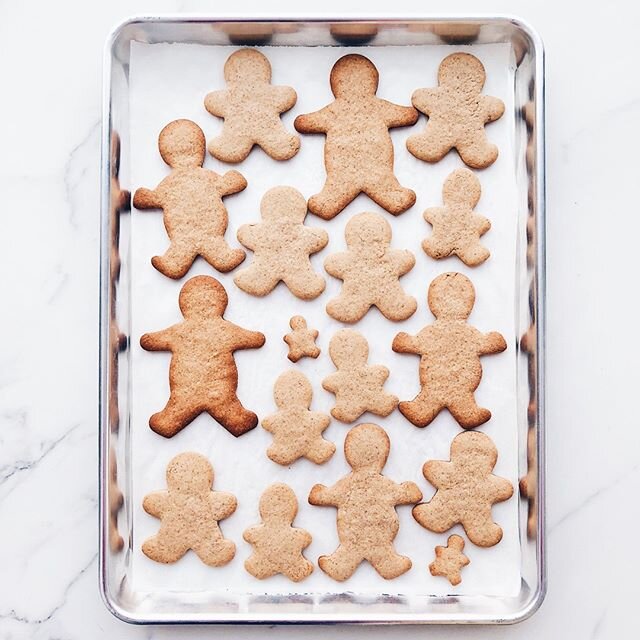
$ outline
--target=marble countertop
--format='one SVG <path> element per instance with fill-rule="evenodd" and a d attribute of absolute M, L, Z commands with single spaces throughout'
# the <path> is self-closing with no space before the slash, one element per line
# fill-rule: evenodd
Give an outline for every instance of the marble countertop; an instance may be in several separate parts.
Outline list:
<path fill-rule="evenodd" d="M 114 619 L 101 602 L 97 585 L 97 406 L 99 163 L 102 47 L 109 29 L 130 14 L 216 10 L 211 2 L 117 0 L 101 3 L 55 2 L 0 3 L 2 101 L 0 173 L 4 227 L 2 252 L 3 346 L 0 361 L 0 638 L 68 639 L 201 637 L 205 633 L 251 638 L 326 637 L 326 627 L 220 629 L 133 627 Z M 498 628 L 442 628 L 437 637 L 510 638 L 631 638 L 640 563 L 634 539 L 640 520 L 640 429 L 631 398 L 638 397 L 637 246 L 640 230 L 637 199 L 640 98 L 635 45 L 640 8 L 630 0 L 607 2 L 607 12 L 522 0 L 487 0 L 481 8 L 473 1 L 450 0 L 432 9 L 452 13 L 483 11 L 519 15 L 537 28 L 545 43 L 547 56 L 548 298 L 548 477 L 548 595 L 540 611 L 519 626 Z M 339 627 L 331 632 L 344 638 L 421 637 L 429 631 L 416 627 L 368 628 Z M 300 11 L 300 1 L 271 1 L 268 13 Z M 261 11 L 258 0 L 235 0 L 235 13 Z M 395 0 L 394 11 L 411 15 L 412 0 Z M 325 0 L 322 10 L 339 13 L 345 2 Z M 385 10 L 386 4 L 371 1 L 359 5 L 368 11 Z"/>

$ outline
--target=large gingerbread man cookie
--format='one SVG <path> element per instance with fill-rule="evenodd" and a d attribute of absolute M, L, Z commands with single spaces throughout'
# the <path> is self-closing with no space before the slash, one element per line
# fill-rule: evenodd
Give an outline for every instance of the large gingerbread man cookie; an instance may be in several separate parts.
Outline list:
<path fill-rule="evenodd" d="M 421 359 L 419 371 L 421 390 L 417 397 L 409 402 L 400 402 L 399 408 L 405 417 L 417 427 L 428 426 L 443 409 L 447 408 L 460 425 L 466 429 L 477 427 L 491 418 L 491 411 L 477 405 L 474 395 L 482 376 L 480 356 L 498 353 L 505 350 L 507 345 L 502 335 L 496 331 L 484 334 L 466 322 L 473 308 L 475 300 L 475 290 L 470 280 L 462 274 L 453 272 L 440 275 L 431 283 L 428 293 L 428 305 L 437 320 L 433 324 L 425 327 L 415 337 L 402 332 L 395 336 L 392 347 L 397 353 L 410 353 L 420 355 Z"/>
<path fill-rule="evenodd" d="M 498 156 L 498 148 L 487 140 L 483 126 L 500 118 L 504 112 L 504 104 L 500 99 L 480 94 L 486 79 L 484 65 L 474 56 L 467 53 L 453 53 L 441 62 L 438 72 L 438 88 L 418 89 L 412 94 L 412 104 L 429 118 L 424 132 L 412 135 L 407 140 L 407 148 L 415 157 L 428 162 L 438 162 L 454 147 L 462 159 L 471 168 L 483 168 L 492 164 Z"/>
<path fill-rule="evenodd" d="M 337 507 L 337 525 L 340 545 L 332 555 L 319 557 L 319 567 L 335 580 L 344 581 L 352 575 L 362 561 L 367 560 L 384 579 L 392 579 L 408 571 L 412 565 L 410 558 L 397 554 L 393 542 L 399 529 L 399 520 L 395 509 L 397 505 L 415 504 L 423 497 L 416 484 L 412 482 L 396 483 L 381 474 L 390 452 L 390 440 L 383 429 L 373 424 L 361 424 L 350 430 L 346 437 L 344 446 L 345 456 L 353 471 L 330 488 L 320 484 L 313 486 L 308 500 L 313 505 Z"/>
<path fill-rule="evenodd" d="M 334 418 L 347 423 L 353 422 L 367 411 L 383 417 L 389 415 L 398 404 L 398 398 L 384 390 L 383 386 L 389 376 L 389 369 L 382 365 L 368 365 L 369 346 L 366 338 L 353 329 L 344 329 L 337 332 L 330 341 L 329 354 L 337 370 L 322 380 L 322 388 L 336 395 L 336 403 L 331 412 Z"/>
<path fill-rule="evenodd" d="M 230 516 L 236 510 L 237 502 L 233 494 L 212 490 L 214 475 L 212 466 L 205 457 L 197 453 L 187 452 L 178 455 L 171 460 L 166 471 L 167 491 L 152 493 L 145 496 L 143 506 L 146 512 L 162 521 L 159 533 L 144 542 L 142 550 L 150 559 L 163 563 L 176 562 L 192 549 L 205 564 L 216 567 L 226 564 L 232 560 L 235 554 L 235 544 L 223 537 L 218 522 Z"/>
<path fill-rule="evenodd" d="M 239 288 L 252 295 L 263 296 L 271 292 L 281 280 L 294 295 L 302 299 L 313 299 L 320 295 L 325 287 L 325 279 L 313 270 L 310 261 L 310 256 L 324 248 L 328 242 L 328 233 L 322 229 L 306 227 L 303 223 L 307 213 L 306 199 L 295 189 L 290 187 L 276 187 L 266 192 L 261 201 L 262 223 L 242 225 L 238 231 L 238 240 L 247 248 L 254 252 L 254 260 L 250 265 L 236 274 L 234 281 Z"/>
<path fill-rule="evenodd" d="M 144 334 L 139 342 L 143 348 L 150 351 L 172 351 L 169 373 L 170 397 L 165 409 L 151 417 L 149 423 L 155 432 L 166 437 L 172 437 L 203 412 L 207 412 L 234 436 L 238 436 L 254 428 L 258 421 L 256 414 L 244 408 L 237 396 L 238 373 L 233 354 L 236 350 L 262 347 L 266 339 L 262 333 L 246 330 L 224 319 L 223 315 L 228 303 L 228 297 L 224 288 L 216 279 L 208 276 L 197 276 L 187 281 L 180 292 L 179 303 L 184 321 L 157 332 Z"/>
<path fill-rule="evenodd" d="M 293 88 L 285 86 L 275 86 L 271 84 L 271 66 L 267 58 L 260 52 L 254 49 L 243 49 L 233 53 L 227 60 L 224 67 L 224 76 L 228 89 L 211 92 L 205 98 L 204 104 L 209 113 L 224 119 L 223 133 L 209 142 L 208 148 L 211 155 L 224 162 L 239 163 L 248 156 L 254 145 L 260 146 L 268 155 L 277 160 L 287 160 L 298 152 L 300 145 L 299 137 L 286 131 L 279 116 L 296 105 L 297 95 Z"/>
<path fill-rule="evenodd" d="M 442 192 L 444 207 L 428 208 L 424 213 L 424 219 L 433 226 L 433 234 L 422 243 L 424 251 L 435 260 L 457 255 L 467 266 L 477 266 L 489 258 L 490 253 L 481 243 L 479 238 L 491 228 L 489 220 L 473 211 L 481 196 L 481 188 L 479 180 L 469 169 L 461 168 L 451 173 L 445 180 Z"/>
<path fill-rule="evenodd" d="M 244 250 L 230 248 L 223 237 L 228 225 L 228 214 L 221 198 L 242 191 L 248 183 L 238 171 L 228 171 L 223 176 L 202 167 L 205 155 L 205 140 L 203 132 L 197 124 L 188 120 L 176 120 L 167 125 L 160 133 L 158 146 L 162 158 L 173 171 L 153 191 L 142 187 L 134 193 L 133 205 L 139 209 L 162 209 L 165 228 L 170 240 L 170 247 L 163 256 L 152 257 L 152 265 L 166 276 L 177 279 L 185 275 L 198 255 L 221 272 L 229 272 L 245 259 Z"/>
<path fill-rule="evenodd" d="M 496 447 L 488 436 L 479 432 L 464 432 L 455 437 L 451 444 L 450 461 L 428 460 L 423 467 L 424 477 L 438 490 L 428 503 L 418 504 L 413 510 L 414 517 L 423 527 L 438 533 L 444 532 L 457 524 L 461 524 L 470 540 L 478 546 L 487 547 L 497 544 L 502 538 L 502 529 L 492 519 L 491 507 L 495 503 L 509 499 L 513 493 L 513 485 L 507 480 L 492 474 L 498 456 Z"/>
<path fill-rule="evenodd" d="M 323 191 L 309 199 L 309 211 L 325 219 L 333 218 L 361 193 L 365 193 L 380 206 L 396 216 L 415 204 L 416 196 L 412 190 L 402 187 L 393 173 L 394 151 L 389 129 L 414 124 L 418 117 L 417 111 L 411 107 L 399 106 L 377 97 L 379 74 L 372 62 L 361 55 L 350 54 L 339 59 L 331 69 L 330 84 L 336 100 L 319 111 L 297 117 L 293 125 L 300 133 L 325 133 L 326 137 L 324 157 L 327 176 Z"/>
<path fill-rule="evenodd" d="M 262 524 L 246 529 L 243 535 L 244 539 L 254 547 L 254 552 L 245 562 L 245 569 L 258 579 L 264 579 L 280 573 L 297 583 L 312 573 L 313 565 L 303 556 L 303 550 L 311 544 L 312 537 L 306 530 L 292 526 L 298 510 L 298 501 L 292 489 L 287 484 L 277 483 L 267 488 L 260 498 L 259 508 Z"/>
<path fill-rule="evenodd" d="M 345 237 L 348 248 L 346 252 L 330 255 L 325 259 L 325 269 L 331 275 L 344 281 L 340 296 L 329 301 L 326 308 L 328 314 L 339 321 L 353 323 L 361 319 L 372 306 L 376 306 L 386 318 L 396 321 L 404 320 L 413 314 L 417 307 L 416 299 L 405 293 L 398 279 L 409 272 L 415 264 L 415 258 L 409 250 L 391 250 L 390 246 L 392 234 L 390 225 L 381 215 L 374 213 L 361 213 L 350 219 L 345 228 Z"/>

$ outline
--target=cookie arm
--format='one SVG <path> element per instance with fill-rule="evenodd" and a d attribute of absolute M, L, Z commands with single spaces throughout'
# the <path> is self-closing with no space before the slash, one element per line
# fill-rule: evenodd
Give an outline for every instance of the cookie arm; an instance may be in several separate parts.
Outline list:
<path fill-rule="evenodd" d="M 505 108 L 503 101 L 498 98 L 490 96 L 481 96 L 481 107 L 483 111 L 485 123 L 489 123 L 498 120 L 503 115 Z"/>
<path fill-rule="evenodd" d="M 263 525 L 258 525 L 246 529 L 243 533 L 243 539 L 248 543 L 254 545 L 257 543 L 260 531 L 263 527 Z"/>
<path fill-rule="evenodd" d="M 256 224 L 244 224 L 238 229 L 237 236 L 238 241 L 245 247 L 255 252 L 258 243 L 257 240 L 258 231 L 262 224 L 258 223 Z"/>
<path fill-rule="evenodd" d="M 225 117 L 225 109 L 228 96 L 228 90 L 219 90 L 218 91 L 214 91 L 207 94 L 204 100 L 204 105 L 206 110 L 213 115 L 220 117 Z"/>
<path fill-rule="evenodd" d="M 341 386 L 342 375 L 339 371 L 331 374 L 326 377 L 322 380 L 322 386 L 325 390 L 335 394 Z"/>
<path fill-rule="evenodd" d="M 510 498 L 513 494 L 513 485 L 507 479 L 491 474 L 488 479 L 493 493 L 492 494 L 496 502 L 504 501 Z"/>
<path fill-rule="evenodd" d="M 145 496 L 143 500 L 143 508 L 148 514 L 157 518 L 162 518 L 169 498 L 168 492 L 155 492 Z"/>
<path fill-rule="evenodd" d="M 295 129 L 301 133 L 326 133 L 330 123 L 330 118 L 331 112 L 329 106 L 327 106 L 322 109 L 312 113 L 300 115 L 295 119 L 294 124 Z"/>
<path fill-rule="evenodd" d="M 348 252 L 344 252 L 331 255 L 326 258 L 324 262 L 324 268 L 331 276 L 342 279 L 345 272 L 348 268 L 351 258 Z"/>
<path fill-rule="evenodd" d="M 394 250 L 387 253 L 388 258 L 395 268 L 398 276 L 406 275 L 415 265 L 415 256 L 408 250 Z"/>
<path fill-rule="evenodd" d="M 272 89 L 275 105 L 279 113 L 285 112 L 291 109 L 295 104 L 297 100 L 297 96 L 296 92 L 292 87 L 286 86 L 274 86 Z"/>
<path fill-rule="evenodd" d="M 436 89 L 422 88 L 424 89 L 417 89 L 412 95 L 411 101 L 414 107 L 421 112 L 427 115 L 429 115 L 434 108 L 436 100 Z"/>
<path fill-rule="evenodd" d="M 228 517 L 235 512 L 237 505 L 237 499 L 233 494 L 226 492 L 215 491 L 209 493 L 209 499 L 212 510 L 213 517 L 217 520 L 221 520 Z"/>
<path fill-rule="evenodd" d="M 400 332 L 395 337 L 392 344 L 392 350 L 398 353 L 404 353 L 421 354 L 422 352 L 417 336 L 412 336 L 404 332 Z"/>
<path fill-rule="evenodd" d="M 425 478 L 428 482 L 438 489 L 442 488 L 446 488 L 450 486 L 455 475 L 455 470 L 450 462 L 438 460 L 430 460 L 424 463 L 422 471 Z"/>
<path fill-rule="evenodd" d="M 335 506 L 337 507 L 340 501 L 339 498 L 341 493 L 340 488 L 340 483 L 338 483 L 332 487 L 327 487 L 321 484 L 317 484 L 312 487 L 308 500 L 310 504 L 318 506 Z"/>
<path fill-rule="evenodd" d="M 308 250 L 313 253 L 317 252 L 324 248 L 328 243 L 329 239 L 328 234 L 325 230 L 317 228 L 308 228 L 304 227 L 305 236 L 305 243 Z"/>
<path fill-rule="evenodd" d="M 155 209 L 162 208 L 162 199 L 158 191 L 159 190 L 152 190 L 145 188 L 140 188 L 135 191 L 133 202 L 133 206 L 138 209 L 142 210 L 147 209 Z"/>
<path fill-rule="evenodd" d="M 146 333 L 141 336 L 140 340 L 140 344 L 142 348 L 148 351 L 171 351 L 175 338 L 177 338 L 177 325 L 175 325 L 166 329 L 151 333 Z"/>
<path fill-rule="evenodd" d="M 292 533 L 295 538 L 301 546 L 301 550 L 304 549 L 310 545 L 312 541 L 312 537 L 310 533 L 304 529 L 292 527 Z"/>
<path fill-rule="evenodd" d="M 265 336 L 260 332 L 247 330 L 231 323 L 226 323 L 232 330 L 233 346 L 234 350 L 257 348 L 259 348 L 263 346 L 265 342 Z"/>
<path fill-rule="evenodd" d="M 389 102 L 385 100 L 381 100 L 380 103 L 382 115 L 388 127 L 396 127 L 407 126 L 415 124 L 418 119 L 419 115 L 418 111 L 412 107 L 406 107 Z"/>
<path fill-rule="evenodd" d="M 480 354 L 489 354 L 498 353 L 506 350 L 507 346 L 505 339 L 499 332 L 492 332 L 482 335 L 480 347 Z"/>
<path fill-rule="evenodd" d="M 220 195 L 225 196 L 237 193 L 243 191 L 247 185 L 246 179 L 237 170 L 227 171 L 219 180 L 220 190 Z"/>
<path fill-rule="evenodd" d="M 414 482 L 409 481 L 399 484 L 395 484 L 395 489 L 394 493 L 397 504 L 414 504 L 422 500 L 422 493 L 417 485 Z"/>

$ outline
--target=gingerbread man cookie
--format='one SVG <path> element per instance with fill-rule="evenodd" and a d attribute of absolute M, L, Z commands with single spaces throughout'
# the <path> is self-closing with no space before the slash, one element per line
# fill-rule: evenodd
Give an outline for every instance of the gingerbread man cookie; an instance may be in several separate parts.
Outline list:
<path fill-rule="evenodd" d="M 438 88 L 416 90 L 412 96 L 413 106 L 429 118 L 424 132 L 412 135 L 407 139 L 407 148 L 415 157 L 428 162 L 438 162 L 454 147 L 462 159 L 471 168 L 484 168 L 492 164 L 498 156 L 498 148 L 487 141 L 484 126 L 500 118 L 504 112 L 504 103 L 497 98 L 480 94 L 486 79 L 484 66 L 475 56 L 465 53 L 454 53 L 445 58 L 438 67 Z"/>
<path fill-rule="evenodd" d="M 365 315 L 371 306 L 376 306 L 386 318 L 397 321 L 404 320 L 413 314 L 417 307 L 416 299 L 405 293 L 398 279 L 409 272 L 415 264 L 415 258 L 409 250 L 391 250 L 390 245 L 392 234 L 390 225 L 381 215 L 374 213 L 361 213 L 350 219 L 345 228 L 345 236 L 348 248 L 347 252 L 329 255 L 324 264 L 327 273 L 344 281 L 340 295 L 328 302 L 326 309 L 328 314 L 339 321 L 350 323 L 355 323 Z"/>
<path fill-rule="evenodd" d="M 336 395 L 336 406 L 330 411 L 334 418 L 346 423 L 353 422 L 367 411 L 383 417 L 389 415 L 398 404 L 398 397 L 384 391 L 383 386 L 389 375 L 389 369 L 382 365 L 368 365 L 369 346 L 366 339 L 355 330 L 344 329 L 337 332 L 330 341 L 329 354 L 338 371 L 324 378 L 322 388 Z"/>
<path fill-rule="evenodd" d="M 361 193 L 365 193 L 380 206 L 396 216 L 415 204 L 416 196 L 412 190 L 402 187 L 393 173 L 394 152 L 389 128 L 412 125 L 417 121 L 418 114 L 415 109 L 394 104 L 376 97 L 379 77 L 378 71 L 371 61 L 360 55 L 350 54 L 339 59 L 331 69 L 330 82 L 335 101 L 319 111 L 297 117 L 293 125 L 300 133 L 325 133 L 326 137 L 324 158 L 327 176 L 323 191 L 309 199 L 309 211 L 325 219 L 333 218 Z"/>
<path fill-rule="evenodd" d="M 262 524 L 246 529 L 243 535 L 244 540 L 254 547 L 254 552 L 245 562 L 245 570 L 259 579 L 264 579 L 280 573 L 296 583 L 313 573 L 313 565 L 303 556 L 303 550 L 311 544 L 312 537 L 306 530 L 292 526 L 298 511 L 298 501 L 292 489 L 287 484 L 277 483 L 267 488 L 260 498 L 259 508 Z"/>
<path fill-rule="evenodd" d="M 413 504 L 421 500 L 422 494 L 414 482 L 395 483 L 381 474 L 390 452 L 390 441 L 385 431 L 375 424 L 361 424 L 350 430 L 346 437 L 344 446 L 345 456 L 353 471 L 330 488 L 319 484 L 313 487 L 309 496 L 309 504 L 337 507 L 337 525 L 340 545 L 332 555 L 319 557 L 319 567 L 335 580 L 343 581 L 350 577 L 363 560 L 367 560 L 384 579 L 392 579 L 408 571 L 412 565 L 410 558 L 397 554 L 393 544 L 399 528 L 399 520 L 395 509 L 396 505 Z"/>
<path fill-rule="evenodd" d="M 432 576 L 439 576 L 446 577 L 453 586 L 460 584 L 462 580 L 460 573 L 462 568 L 470 564 L 469 558 L 462 553 L 465 545 L 464 539 L 460 536 L 455 534 L 448 537 L 447 546 L 436 546 L 435 551 L 436 559 L 429 565 L 429 569 Z"/>
<path fill-rule="evenodd" d="M 254 428 L 258 421 L 257 416 L 243 407 L 236 395 L 238 380 L 238 373 L 233 354 L 236 350 L 262 347 L 265 341 L 263 333 L 246 330 L 224 319 L 223 314 L 229 301 L 224 287 L 214 278 L 207 276 L 197 276 L 187 281 L 180 292 L 179 303 L 184 321 L 157 332 L 144 334 L 139 342 L 143 348 L 150 351 L 172 351 L 172 357 L 169 372 L 170 398 L 165 408 L 151 417 L 149 423 L 153 431 L 166 437 L 172 437 L 203 412 L 207 412 L 234 436 L 238 436 Z"/>
<path fill-rule="evenodd" d="M 313 394 L 312 387 L 304 374 L 293 370 L 284 373 L 277 379 L 274 388 L 274 397 L 278 412 L 263 419 L 261 423 L 264 429 L 273 435 L 274 441 L 267 451 L 267 456 L 276 463 L 286 466 L 303 457 L 317 464 L 323 463 L 335 453 L 335 445 L 322 437 L 322 433 L 328 428 L 331 419 L 326 414 L 309 411 Z"/>
<path fill-rule="evenodd" d="M 424 527 L 436 533 L 443 533 L 458 523 L 462 525 L 471 542 L 481 547 L 490 547 L 500 542 L 503 534 L 501 527 L 493 522 L 491 508 L 493 504 L 509 499 L 513 493 L 513 485 L 507 480 L 492 474 L 498 455 L 496 447 L 490 438 L 481 432 L 463 432 L 454 438 L 451 445 L 450 461 L 428 460 L 423 467 L 424 477 L 438 490 L 429 502 L 417 505 L 413 510 L 414 519 Z"/>
<path fill-rule="evenodd" d="M 254 145 L 260 146 L 268 155 L 277 160 L 287 160 L 298 152 L 300 145 L 299 136 L 286 131 L 279 116 L 296 105 L 297 95 L 293 88 L 285 86 L 275 86 L 271 84 L 272 68 L 267 58 L 260 52 L 254 49 L 243 49 L 233 53 L 227 60 L 224 67 L 224 76 L 228 89 L 211 92 L 205 98 L 204 104 L 207 112 L 224 119 L 223 133 L 209 142 L 208 149 L 211 155 L 224 162 L 236 163 L 246 159 Z"/>
<path fill-rule="evenodd" d="M 241 244 L 254 252 L 254 260 L 249 266 L 236 274 L 234 281 L 239 288 L 252 295 L 263 296 L 271 292 L 281 280 L 297 298 L 308 300 L 316 298 L 325 290 L 325 279 L 314 271 L 310 262 L 310 256 L 324 248 L 328 242 L 328 234 L 325 230 L 303 226 L 307 211 L 307 206 L 303 196 L 296 190 L 290 187 L 276 187 L 266 192 L 261 201 L 261 213 L 263 221 L 259 223 L 242 225 L 238 231 L 237 237 Z"/>
<path fill-rule="evenodd" d="M 301 316 L 293 316 L 290 321 L 291 333 L 285 335 L 283 339 L 289 348 L 288 359 L 294 363 L 304 357 L 317 358 L 321 351 L 315 342 L 319 334 L 318 330 L 308 328 L 306 320 Z"/>
<path fill-rule="evenodd" d="M 144 498 L 143 507 L 146 512 L 162 521 L 158 534 L 146 540 L 142 546 L 143 553 L 155 562 L 172 563 L 183 557 L 189 549 L 193 550 L 205 564 L 215 567 L 224 565 L 231 561 L 235 554 L 235 544 L 223 537 L 218 522 L 230 516 L 236 510 L 237 500 L 231 493 L 212 491 L 214 475 L 212 466 L 205 457 L 197 453 L 187 452 L 178 455 L 171 460 L 166 471 L 167 491 L 149 494 Z"/>
<path fill-rule="evenodd" d="M 227 228 L 228 216 L 222 197 L 242 191 L 248 185 L 243 176 L 236 171 L 228 171 L 223 176 L 202 167 L 205 155 L 205 140 L 203 132 L 197 124 L 188 120 L 176 120 L 167 125 L 160 133 L 158 146 L 163 160 L 173 171 L 153 190 L 141 188 L 135 192 L 133 203 L 137 209 L 162 209 L 165 227 L 170 240 L 169 250 L 162 256 L 152 257 L 152 264 L 159 271 L 170 278 L 179 279 L 185 275 L 197 256 L 201 256 L 219 272 L 229 272 L 244 260 L 245 254 L 241 249 L 231 249 L 224 239 L 224 234 Z"/>
<path fill-rule="evenodd" d="M 437 320 L 433 324 L 425 327 L 415 337 L 402 332 L 395 336 L 392 347 L 397 353 L 409 353 L 421 355 L 420 376 L 421 391 L 415 399 L 409 402 L 399 402 L 399 408 L 405 417 L 417 427 L 428 426 L 445 407 L 464 429 L 475 428 L 491 419 L 491 411 L 477 406 L 474 395 L 482 376 L 480 356 L 498 353 L 506 350 L 506 342 L 499 332 L 483 334 L 466 322 L 475 303 L 475 290 L 470 280 L 463 273 L 444 273 L 431 282 L 428 293 L 428 305 Z"/>
<path fill-rule="evenodd" d="M 445 181 L 442 192 L 444 207 L 430 208 L 424 212 L 424 219 L 433 226 L 433 234 L 422 243 L 424 251 L 434 259 L 441 259 L 453 255 L 457 256 L 468 266 L 478 266 L 490 256 L 490 252 L 480 243 L 480 237 L 491 228 L 489 220 L 473 211 L 481 196 L 480 182 L 470 170 L 462 168 L 451 173 Z"/>

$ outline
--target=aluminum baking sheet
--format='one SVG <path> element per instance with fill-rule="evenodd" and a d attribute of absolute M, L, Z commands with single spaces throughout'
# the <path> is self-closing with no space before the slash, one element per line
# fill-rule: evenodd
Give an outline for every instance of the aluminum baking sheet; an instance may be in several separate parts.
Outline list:
<path fill-rule="evenodd" d="M 504 529 L 502 543 L 485 550 L 468 543 L 465 550 L 471 561 L 458 588 L 427 572 L 435 544 L 445 544 L 448 534 L 429 533 L 412 519 L 410 507 L 398 508 L 401 525 L 395 548 L 413 559 L 413 570 L 392 581 L 384 581 L 365 562 L 347 582 L 338 584 L 317 568 L 305 582 L 295 585 L 281 576 L 260 582 L 245 571 L 242 563 L 252 550 L 242 539 L 242 530 L 258 521 L 257 506 L 260 494 L 271 482 L 284 481 L 294 489 L 301 505 L 296 523 L 315 535 L 306 555 L 313 561 L 337 547 L 334 509 L 309 506 L 305 498 L 314 482 L 331 484 L 349 471 L 341 447 L 350 426 L 334 421 L 325 434 L 339 449 L 330 461 L 319 466 L 302 459 L 286 469 L 273 463 L 264 455 L 272 437 L 259 427 L 237 440 L 205 415 L 168 441 L 148 429 L 148 417 L 167 402 L 169 354 L 148 353 L 139 348 L 139 335 L 180 321 L 176 298 L 185 279 L 197 274 L 212 274 L 224 284 L 230 299 L 226 317 L 239 325 L 266 333 L 266 347 L 237 354 L 240 399 L 261 417 L 273 412 L 272 383 L 281 372 L 293 368 L 304 371 L 314 387 L 313 409 L 329 412 L 334 399 L 319 384 L 334 368 L 328 356 L 328 340 L 342 325 L 325 314 L 324 305 L 340 290 L 340 282 L 327 275 L 327 289 L 316 301 L 300 302 L 281 285 L 265 298 L 254 298 L 236 289 L 231 274 L 219 274 L 200 259 L 182 281 L 170 281 L 150 266 L 150 256 L 163 253 L 168 244 L 160 212 L 114 213 L 113 192 L 120 188 L 155 187 L 168 172 L 157 151 L 157 134 L 168 121 L 183 117 L 197 121 L 209 139 L 221 129 L 221 122 L 204 111 L 202 100 L 206 92 L 223 86 L 223 61 L 241 44 L 262 44 L 271 30 L 268 46 L 260 47 L 273 65 L 273 83 L 294 86 L 299 102 L 282 119 L 290 130 L 295 115 L 316 110 L 332 100 L 327 77 L 338 57 L 356 51 L 369 57 L 380 71 L 379 97 L 408 105 L 413 89 L 434 85 L 439 62 L 452 51 L 469 51 L 481 59 L 488 73 L 484 93 L 504 99 L 506 114 L 488 130 L 501 152 L 497 162 L 479 174 L 484 194 L 476 210 L 490 218 L 493 228 L 482 239 L 493 255 L 485 264 L 470 270 L 456 258 L 434 262 L 419 246 L 430 231 L 422 210 L 441 204 L 441 186 L 448 173 L 463 164 L 454 152 L 434 166 L 417 160 L 405 150 L 405 138 L 424 127 L 424 116 L 415 127 L 393 130 L 396 176 L 417 193 L 416 205 L 395 219 L 362 195 L 330 223 L 309 214 L 305 223 L 328 230 L 330 245 L 311 260 L 318 272 L 326 255 L 345 249 L 344 225 L 355 212 L 378 211 L 393 225 L 393 247 L 409 248 L 416 256 L 416 267 L 401 282 L 418 300 L 418 311 L 403 323 L 388 322 L 374 309 L 354 327 L 370 341 L 370 362 L 386 364 L 392 372 L 386 388 L 405 400 L 418 391 L 418 358 L 392 352 L 392 338 L 399 330 L 415 333 L 433 319 L 426 305 L 427 284 L 440 273 L 455 270 L 469 275 L 478 295 L 470 322 L 483 331 L 500 330 L 510 346 L 504 354 L 483 358 L 484 377 L 476 395 L 479 403 L 492 409 L 493 419 L 481 428 L 495 441 L 500 455 L 495 472 L 514 483 L 541 466 L 541 456 L 531 456 L 532 432 L 536 454 L 541 445 L 539 388 L 534 378 L 541 375 L 538 346 L 530 357 L 521 349 L 521 337 L 541 309 L 541 262 L 533 244 L 540 221 L 541 153 L 531 113 L 539 87 L 531 96 L 531 77 L 538 68 L 540 51 L 523 51 L 515 37 L 523 28 L 501 20 L 466 24 L 495 31 L 494 37 L 468 43 L 469 33 L 451 21 L 343 23 L 332 32 L 348 43 L 378 31 L 372 41 L 352 48 L 334 40 L 329 22 L 229 23 L 153 20 L 128 23 L 110 45 L 110 122 L 104 139 L 110 173 L 105 201 L 107 256 L 113 261 L 116 241 L 121 264 L 118 283 L 103 260 L 103 274 L 109 274 L 103 308 L 103 335 L 126 334 L 129 347 L 118 353 L 110 346 L 103 379 L 103 422 L 103 588 L 108 605 L 123 618 L 139 621 L 498 621 L 522 617 L 543 592 L 540 517 L 533 528 L 527 501 L 517 496 L 494 507 L 494 516 Z M 141 509 L 143 495 L 165 487 L 164 472 L 170 458 L 188 449 L 204 453 L 215 467 L 217 489 L 234 492 L 240 505 L 234 515 L 222 523 L 223 534 L 237 543 L 236 557 L 228 566 L 211 570 L 190 553 L 173 566 L 153 563 L 140 552 L 140 545 L 160 524 Z M 303 136 L 301 151 L 291 160 L 279 164 L 257 149 L 237 168 L 250 183 L 243 193 L 225 199 L 230 221 L 227 237 L 234 246 L 237 227 L 259 219 L 259 201 L 266 190 L 277 185 L 293 185 L 307 197 L 319 191 L 324 181 L 323 136 Z M 395 480 L 415 480 L 428 500 L 433 490 L 419 471 L 426 459 L 448 459 L 450 441 L 462 430 L 445 411 L 425 430 L 415 428 L 397 411 L 386 418 L 362 416 L 386 428 L 393 446 L 384 473 Z M 320 333 L 321 358 L 290 364 L 283 339 L 290 316 L 301 313 Z M 116 463 L 124 504 L 117 521 L 126 544 L 121 552 L 108 544 L 108 473 Z M 113 178 L 114 132 L 120 141 L 118 181 Z M 207 156 L 205 167 L 221 172 L 233 168 Z M 442 43 L 448 24 L 456 43 Z M 530 64 L 527 87 L 521 76 Z M 117 403 L 119 420 L 112 418 Z"/>

